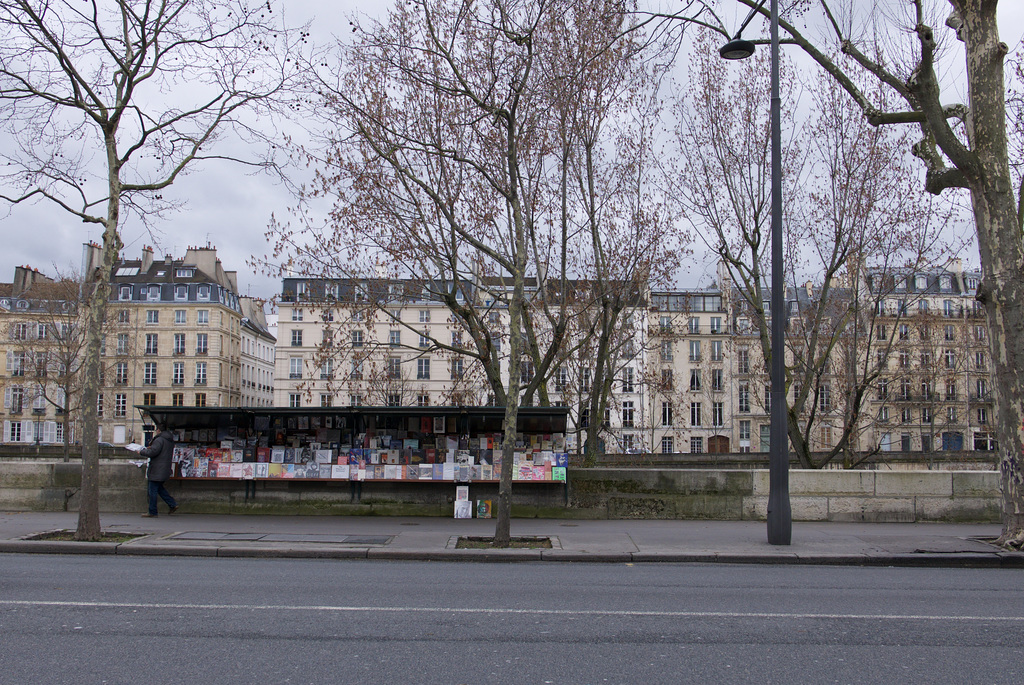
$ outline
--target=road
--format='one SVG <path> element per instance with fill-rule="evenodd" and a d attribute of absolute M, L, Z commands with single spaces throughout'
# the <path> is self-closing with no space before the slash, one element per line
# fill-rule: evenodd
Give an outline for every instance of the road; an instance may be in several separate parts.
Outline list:
<path fill-rule="evenodd" d="M 1024 682 L 1024 576 L 1013 570 L 673 564 L 511 564 L 19 555 L 0 555 L 0 683 L 750 683 L 1001 683 Z"/>

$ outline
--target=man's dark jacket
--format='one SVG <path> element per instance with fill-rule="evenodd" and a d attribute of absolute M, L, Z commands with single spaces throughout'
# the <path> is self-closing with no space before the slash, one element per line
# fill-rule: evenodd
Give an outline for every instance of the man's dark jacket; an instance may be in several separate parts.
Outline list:
<path fill-rule="evenodd" d="M 169 479 L 171 475 L 174 440 L 172 432 L 165 430 L 157 435 L 151 442 L 149 446 L 140 451 L 140 455 L 150 459 L 147 471 L 147 480 L 163 482 Z"/>

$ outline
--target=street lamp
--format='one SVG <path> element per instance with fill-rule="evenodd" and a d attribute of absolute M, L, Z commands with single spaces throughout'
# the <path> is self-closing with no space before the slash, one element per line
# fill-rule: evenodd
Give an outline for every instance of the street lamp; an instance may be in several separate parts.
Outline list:
<path fill-rule="evenodd" d="M 771 235 L 772 241 L 771 258 L 772 270 L 770 310 L 771 314 L 771 389 L 769 467 L 770 486 L 767 513 L 767 535 L 769 544 L 786 545 L 791 544 L 792 520 L 789 492 L 789 465 L 785 386 L 784 335 L 785 324 L 782 225 L 781 162 L 781 100 L 780 96 L 778 0 L 771 0 L 771 174 L 772 182 Z M 754 54 L 754 43 L 741 39 L 742 32 L 756 12 L 764 6 L 764 0 L 750 12 L 731 41 L 720 49 L 720 55 L 726 59 L 744 59 Z"/>

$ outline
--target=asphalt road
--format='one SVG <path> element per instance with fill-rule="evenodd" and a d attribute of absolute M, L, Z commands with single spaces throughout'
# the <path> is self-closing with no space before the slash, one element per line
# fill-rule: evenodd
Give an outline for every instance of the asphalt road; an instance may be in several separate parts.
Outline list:
<path fill-rule="evenodd" d="M 0 555 L 0 683 L 750 683 L 1024 683 L 1024 575 L 1015 570 L 644 564 L 503 564 L 20 555 Z"/>

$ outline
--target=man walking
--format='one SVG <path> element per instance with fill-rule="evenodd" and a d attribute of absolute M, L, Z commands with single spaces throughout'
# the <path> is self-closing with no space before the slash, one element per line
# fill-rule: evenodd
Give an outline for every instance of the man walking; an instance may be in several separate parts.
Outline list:
<path fill-rule="evenodd" d="M 171 474 L 174 441 L 173 434 L 169 431 L 164 423 L 157 423 L 158 432 L 149 445 L 138 453 L 142 456 L 150 458 L 147 470 L 148 490 L 148 513 L 142 514 L 142 517 L 156 517 L 158 513 L 158 496 L 164 500 L 169 507 L 169 514 L 174 514 L 178 507 L 177 503 L 164 486 Z"/>

